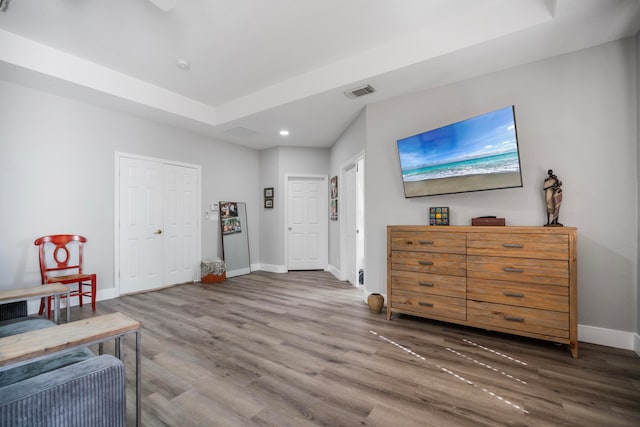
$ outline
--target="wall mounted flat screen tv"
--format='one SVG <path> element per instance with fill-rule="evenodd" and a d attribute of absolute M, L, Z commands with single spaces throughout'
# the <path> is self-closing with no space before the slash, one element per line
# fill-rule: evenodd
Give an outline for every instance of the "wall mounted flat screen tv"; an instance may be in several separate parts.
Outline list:
<path fill-rule="evenodd" d="M 412 136 L 397 141 L 405 198 L 508 188 L 522 187 L 522 181 L 514 105 Z"/>

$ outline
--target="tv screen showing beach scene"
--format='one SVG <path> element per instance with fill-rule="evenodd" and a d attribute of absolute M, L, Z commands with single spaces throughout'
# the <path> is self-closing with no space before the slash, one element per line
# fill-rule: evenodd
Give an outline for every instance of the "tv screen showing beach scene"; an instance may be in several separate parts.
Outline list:
<path fill-rule="evenodd" d="M 402 139 L 397 141 L 405 198 L 508 188 L 522 187 L 521 171 L 514 106 L 510 106 Z"/>

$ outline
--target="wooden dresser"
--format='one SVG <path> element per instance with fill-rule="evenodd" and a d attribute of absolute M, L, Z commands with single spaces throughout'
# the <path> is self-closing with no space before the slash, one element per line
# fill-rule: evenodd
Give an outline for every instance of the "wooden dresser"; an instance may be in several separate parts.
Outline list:
<path fill-rule="evenodd" d="M 577 322 L 577 229 L 572 227 L 398 226 L 387 226 L 387 320 L 395 312 L 568 344 L 575 359 L 578 355 Z"/>

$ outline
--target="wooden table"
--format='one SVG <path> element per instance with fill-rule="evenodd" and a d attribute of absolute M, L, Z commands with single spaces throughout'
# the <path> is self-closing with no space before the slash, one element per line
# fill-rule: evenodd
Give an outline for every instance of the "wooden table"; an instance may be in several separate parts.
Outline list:
<path fill-rule="evenodd" d="M 53 296 L 55 301 L 54 308 L 54 319 L 55 323 L 59 323 L 60 302 L 60 295 L 67 295 L 67 302 L 66 311 L 68 324 L 70 321 L 70 304 L 69 295 L 70 291 L 69 287 L 63 284 L 51 284 L 49 285 L 42 285 L 26 288 L 6 290 L 0 290 L 0 303 L 7 303 L 25 300 L 36 297 L 40 298 Z M 49 308 L 49 303 L 45 305 Z"/>
<path fill-rule="evenodd" d="M 141 338 L 140 323 L 121 313 L 117 312 L 42 329 L 11 336 L 0 338 L 0 371 L 5 370 L 34 361 L 71 351 L 77 348 L 98 344 L 102 354 L 102 343 L 113 338 L 116 342 L 116 355 L 121 361 L 123 357 L 123 343 L 121 339 L 128 334 L 135 334 L 136 338 L 136 425 L 140 426 L 141 416 L 141 369 L 140 365 L 141 355 Z M 48 287 L 53 285 L 41 286 Z"/>

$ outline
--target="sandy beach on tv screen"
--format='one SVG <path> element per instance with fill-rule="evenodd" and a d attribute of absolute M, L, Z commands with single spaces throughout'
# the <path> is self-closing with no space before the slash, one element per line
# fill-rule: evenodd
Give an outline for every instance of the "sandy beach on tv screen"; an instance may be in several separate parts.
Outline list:
<path fill-rule="evenodd" d="M 519 173 L 501 173 L 499 174 L 473 175 L 409 182 L 404 182 L 405 197 L 416 197 L 428 195 L 433 195 L 474 191 L 502 188 L 514 187 L 518 187 L 522 185 L 521 178 Z"/>

